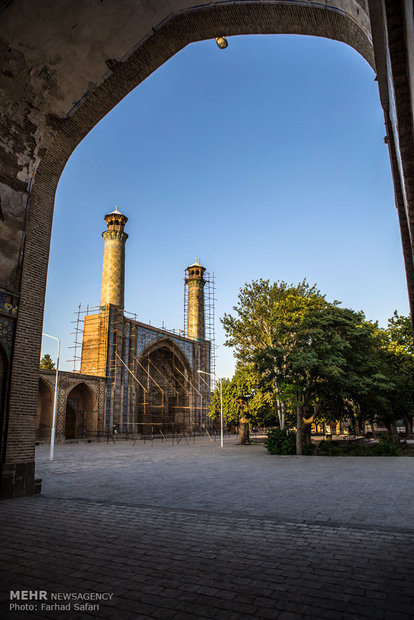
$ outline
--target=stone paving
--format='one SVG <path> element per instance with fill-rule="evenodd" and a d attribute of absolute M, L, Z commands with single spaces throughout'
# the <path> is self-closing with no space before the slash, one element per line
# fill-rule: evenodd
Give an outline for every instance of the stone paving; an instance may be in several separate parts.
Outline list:
<path fill-rule="evenodd" d="M 215 512 L 240 515 L 317 523 L 364 524 L 414 529 L 414 457 L 316 457 L 270 456 L 263 445 L 238 446 L 236 436 L 226 436 L 224 450 L 218 444 L 201 439 L 173 446 L 171 442 L 128 442 L 84 444 L 65 444 L 56 446 L 55 462 L 50 463 L 48 446 L 40 446 L 37 451 L 37 473 L 43 480 L 43 493 L 49 497 L 94 499 L 111 503 Z"/>
<path fill-rule="evenodd" d="M 58 619 L 108 618 L 235 619 L 242 618 L 297 619 L 303 618 L 396 620 L 414 618 L 414 561 L 413 458 L 273 457 L 261 446 L 235 446 L 233 437 L 227 438 L 224 449 L 203 439 L 178 445 L 136 442 L 57 445 L 55 462 L 49 463 L 47 446 L 38 446 L 37 474 L 43 477 L 42 495 L 1 502 L 0 517 L 3 544 L 0 559 L 2 591 L 2 618 L 52 618 Z M 46 600 L 10 601 L 10 590 L 46 591 Z M 95 599 L 104 594 L 103 600 L 78 600 L 80 595 L 90 593 Z M 73 600 L 63 598 L 70 592 Z"/>

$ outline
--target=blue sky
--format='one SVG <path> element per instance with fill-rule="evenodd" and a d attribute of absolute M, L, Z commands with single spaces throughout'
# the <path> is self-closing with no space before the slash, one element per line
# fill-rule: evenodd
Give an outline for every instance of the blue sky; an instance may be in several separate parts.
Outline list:
<path fill-rule="evenodd" d="M 178 329 L 183 327 L 183 268 L 198 258 L 216 278 L 216 318 L 217 374 L 230 377 L 234 368 L 231 350 L 223 347 L 224 335 L 218 318 L 237 304 L 237 294 L 243 284 L 259 277 L 296 283 L 306 277 L 311 284 L 316 283 L 329 300 L 342 299 L 343 306 L 365 311 L 367 317 L 384 325 L 395 309 L 408 315 L 408 303 L 399 230 L 381 107 L 372 69 L 360 55 L 347 45 L 321 38 L 279 35 L 230 37 L 228 49 L 220 51 L 213 40 L 191 44 L 151 75 L 94 128 L 73 153 L 60 179 L 56 197 L 44 325 L 44 331 L 62 338 L 62 366 L 71 370 L 73 314 L 79 304 L 99 304 L 103 250 L 104 215 L 117 205 L 128 216 L 126 256 L 126 310 L 137 313 L 139 320 Z M 54 347 L 45 338 L 43 352 L 54 354 Z"/>

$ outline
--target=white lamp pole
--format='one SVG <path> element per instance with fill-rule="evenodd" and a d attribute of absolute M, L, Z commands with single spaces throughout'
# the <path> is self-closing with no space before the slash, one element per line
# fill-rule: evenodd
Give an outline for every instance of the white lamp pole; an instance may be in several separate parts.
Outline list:
<path fill-rule="evenodd" d="M 201 374 L 205 374 L 213 377 L 217 380 L 219 381 L 220 389 L 220 431 L 221 431 L 220 435 L 221 439 L 220 444 L 222 449 L 224 446 L 224 435 L 223 414 L 223 409 L 222 388 L 222 379 L 217 377 L 214 373 L 210 373 L 205 371 L 200 370 L 196 371 Z"/>
<path fill-rule="evenodd" d="M 50 460 L 52 461 L 54 458 L 55 431 L 56 427 L 56 417 L 57 405 L 58 383 L 59 368 L 60 348 L 60 342 L 59 338 L 43 333 L 43 336 L 51 338 L 57 341 L 57 355 L 56 370 L 55 387 L 54 396 L 53 411 L 52 424 L 50 444 Z"/>

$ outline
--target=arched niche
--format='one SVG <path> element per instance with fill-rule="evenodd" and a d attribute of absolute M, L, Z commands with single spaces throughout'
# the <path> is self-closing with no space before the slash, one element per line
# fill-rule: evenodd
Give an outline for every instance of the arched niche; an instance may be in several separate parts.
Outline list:
<path fill-rule="evenodd" d="M 192 400 L 191 371 L 189 364 L 183 353 L 173 341 L 167 338 L 163 338 L 147 347 L 135 361 L 135 375 L 137 379 L 135 387 L 135 419 L 136 431 L 158 433 L 181 432 L 185 429 L 189 429 L 193 423 Z"/>
<path fill-rule="evenodd" d="M 39 379 L 39 385 L 37 407 L 36 438 L 39 440 L 48 440 L 50 439 L 52 424 L 53 410 L 54 390 L 41 376 Z"/>
<path fill-rule="evenodd" d="M 98 413 L 97 408 L 97 397 L 87 384 L 83 382 L 78 384 L 68 393 L 66 401 L 65 430 L 65 439 L 85 438 L 94 436 L 97 432 Z"/>

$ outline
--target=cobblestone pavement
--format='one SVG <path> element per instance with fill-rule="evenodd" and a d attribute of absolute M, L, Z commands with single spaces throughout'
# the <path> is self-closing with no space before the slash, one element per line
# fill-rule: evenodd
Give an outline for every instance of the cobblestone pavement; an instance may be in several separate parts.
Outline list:
<path fill-rule="evenodd" d="M 360 458 L 270 457 L 261 446 L 240 447 L 227 440 L 224 450 L 200 440 L 188 446 L 156 446 L 128 443 L 57 446 L 55 463 L 48 463 L 46 447 L 39 447 L 38 472 L 44 477 L 42 496 L 5 501 L 0 504 L 2 551 L 0 558 L 2 590 L 2 618 L 77 618 L 156 618 L 179 619 L 216 618 L 225 620 L 249 618 L 393 619 L 414 619 L 414 532 L 412 510 L 413 458 Z M 47 602 L 31 600 L 32 610 L 10 610 L 9 590 L 46 590 Z M 112 595 L 111 600 L 92 601 L 52 600 L 53 593 L 88 593 Z M 382 505 L 380 515 L 357 520 Z M 66 610 L 47 609 L 45 605 L 66 605 Z M 355 502 L 352 520 L 349 503 Z M 27 601 L 12 601 L 25 606 Z M 343 519 L 339 518 L 342 501 Z"/>
<path fill-rule="evenodd" d="M 206 439 L 191 440 L 188 446 L 183 439 L 179 445 L 157 441 L 152 442 L 128 442 L 84 444 L 65 444 L 56 446 L 55 461 L 50 464 L 48 446 L 39 446 L 37 454 L 37 473 L 43 480 L 43 493 L 49 496 L 93 499 L 132 505 L 153 506 L 215 512 L 259 517 L 269 517 L 298 521 L 339 524 L 364 524 L 414 529 L 414 457 L 322 457 L 270 456 L 263 445 L 235 446 L 236 436 L 225 438 L 225 448 L 221 449 L 218 442 L 212 444 Z"/>

